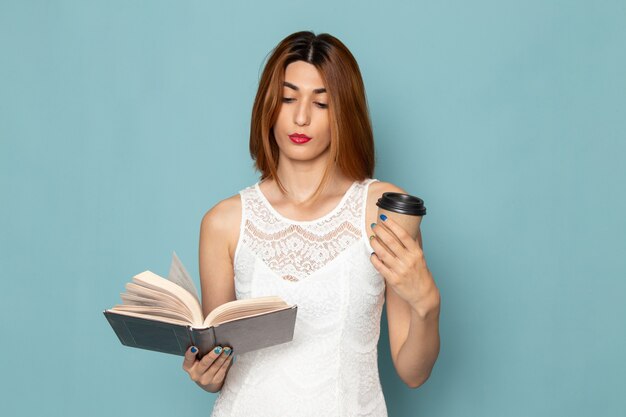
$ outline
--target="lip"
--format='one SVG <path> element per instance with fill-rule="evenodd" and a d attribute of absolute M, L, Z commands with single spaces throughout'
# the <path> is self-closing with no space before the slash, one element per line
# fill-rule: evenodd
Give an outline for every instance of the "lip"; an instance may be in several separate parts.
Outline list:
<path fill-rule="evenodd" d="M 296 143 L 297 144 L 302 144 L 307 142 L 311 140 L 311 138 L 304 134 L 298 133 L 294 133 L 289 135 L 288 135 L 292 142 Z"/>

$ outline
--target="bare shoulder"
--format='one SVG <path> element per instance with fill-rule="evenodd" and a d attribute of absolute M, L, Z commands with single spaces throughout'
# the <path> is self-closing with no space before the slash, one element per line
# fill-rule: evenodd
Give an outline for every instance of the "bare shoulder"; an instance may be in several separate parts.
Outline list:
<path fill-rule="evenodd" d="M 219 236 L 226 239 L 219 239 L 223 242 L 228 243 L 229 251 L 232 257 L 238 239 L 241 216 L 241 199 L 239 193 L 219 202 L 204 214 L 201 223 L 201 237 Z"/>
<path fill-rule="evenodd" d="M 241 205 L 241 199 L 239 194 L 236 194 L 217 203 L 209 210 L 205 214 L 202 220 L 204 224 L 204 222 L 214 223 L 219 219 L 223 217 L 235 217 L 240 215 Z M 222 219 L 223 221 L 228 219 Z"/>
<path fill-rule="evenodd" d="M 370 194 L 377 198 L 381 196 L 384 192 L 388 192 L 407 193 L 403 189 L 394 184 L 389 182 L 379 181 L 375 181 L 370 185 L 369 189 L 368 198 Z"/>
<path fill-rule="evenodd" d="M 381 181 L 374 181 L 369 186 L 367 198 L 366 221 L 368 225 L 372 223 L 376 222 L 376 218 L 377 208 L 376 203 L 381 196 L 386 192 L 406 193 L 406 191 L 393 183 Z"/>

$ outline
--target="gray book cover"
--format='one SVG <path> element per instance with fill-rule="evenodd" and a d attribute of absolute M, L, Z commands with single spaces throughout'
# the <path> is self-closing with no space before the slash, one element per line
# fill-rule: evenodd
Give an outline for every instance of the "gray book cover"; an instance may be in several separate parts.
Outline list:
<path fill-rule="evenodd" d="M 199 348 L 198 356 L 201 357 L 218 345 L 232 347 L 235 355 L 288 342 L 293 339 L 297 310 L 297 306 L 293 305 L 280 310 L 242 318 L 215 325 L 204 329 L 194 328 L 190 325 L 182 325 L 167 323 L 159 320 L 135 317 L 104 309 L 104 315 L 123 345 L 132 347 L 184 356 L 187 349 L 193 345 Z M 189 292 L 199 302 L 198 293 L 190 276 L 174 251 L 168 279 Z M 128 301 L 132 304 L 140 305 L 144 303 Z"/>
<path fill-rule="evenodd" d="M 126 346 L 184 356 L 187 349 L 193 345 L 199 348 L 198 356 L 202 357 L 217 345 L 224 346 L 231 346 L 235 355 L 292 341 L 297 313 L 297 305 L 285 309 L 245 318 L 238 319 L 204 329 L 193 328 L 188 326 L 167 323 L 156 320 L 133 317 L 105 310 L 104 315 L 117 335 L 121 343 Z"/>

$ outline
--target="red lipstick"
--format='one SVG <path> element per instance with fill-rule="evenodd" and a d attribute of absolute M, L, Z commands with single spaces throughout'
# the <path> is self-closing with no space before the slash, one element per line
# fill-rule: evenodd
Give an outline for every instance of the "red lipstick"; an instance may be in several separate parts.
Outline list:
<path fill-rule="evenodd" d="M 311 138 L 304 134 L 298 133 L 294 133 L 289 135 L 290 138 L 293 143 L 299 144 L 303 144 L 311 140 Z"/>

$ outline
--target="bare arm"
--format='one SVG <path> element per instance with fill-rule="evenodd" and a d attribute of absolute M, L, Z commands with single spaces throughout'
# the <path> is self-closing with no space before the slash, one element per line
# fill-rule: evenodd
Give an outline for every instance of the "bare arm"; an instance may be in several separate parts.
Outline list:
<path fill-rule="evenodd" d="M 432 276 L 428 270 L 422 250 L 421 231 L 416 242 L 409 235 L 396 227 L 396 234 L 391 230 L 392 220 L 384 222 L 376 218 L 376 202 L 383 192 L 406 192 L 390 183 L 379 182 L 371 184 L 368 199 L 367 230 L 378 238 L 372 240 L 372 246 L 376 252 L 371 259 L 373 264 L 386 279 L 386 307 L 388 323 L 390 348 L 395 369 L 400 378 L 411 388 L 416 388 L 427 380 L 438 356 L 440 347 L 439 326 L 440 296 Z M 377 240 L 389 239 L 389 247 L 396 247 L 397 254 L 387 254 Z M 405 240 L 406 245 L 400 245 L 394 234 Z M 373 229 L 369 226 L 373 223 L 378 223 Z M 387 265 L 380 259 L 387 259 Z"/>
<path fill-rule="evenodd" d="M 204 316 L 223 303 L 235 300 L 234 279 L 234 254 L 239 234 L 239 228 L 241 217 L 241 199 L 236 195 L 219 203 L 206 213 L 201 221 L 199 244 L 199 264 L 202 295 L 202 304 Z M 197 385 L 209 392 L 218 392 L 222 387 L 231 365 L 233 356 L 237 352 L 232 352 L 229 346 L 220 347 L 206 355 L 200 361 L 196 357 L 193 346 L 187 350 L 183 364 L 183 368 Z"/>
<path fill-rule="evenodd" d="M 241 217 L 241 202 L 238 195 L 220 202 L 205 214 L 201 222 L 199 242 L 199 268 L 202 296 L 202 302 L 203 312 L 205 316 L 218 306 L 227 302 L 235 300 L 234 279 L 234 254 L 239 234 L 239 228 Z"/>
<path fill-rule="evenodd" d="M 403 300 L 390 288 L 386 288 L 386 307 L 390 341 L 393 363 L 400 378 L 411 388 L 416 388 L 423 384 L 429 377 L 436 361 L 440 348 L 439 325 L 440 297 L 438 289 L 433 284 L 421 304 L 412 305 Z"/>

